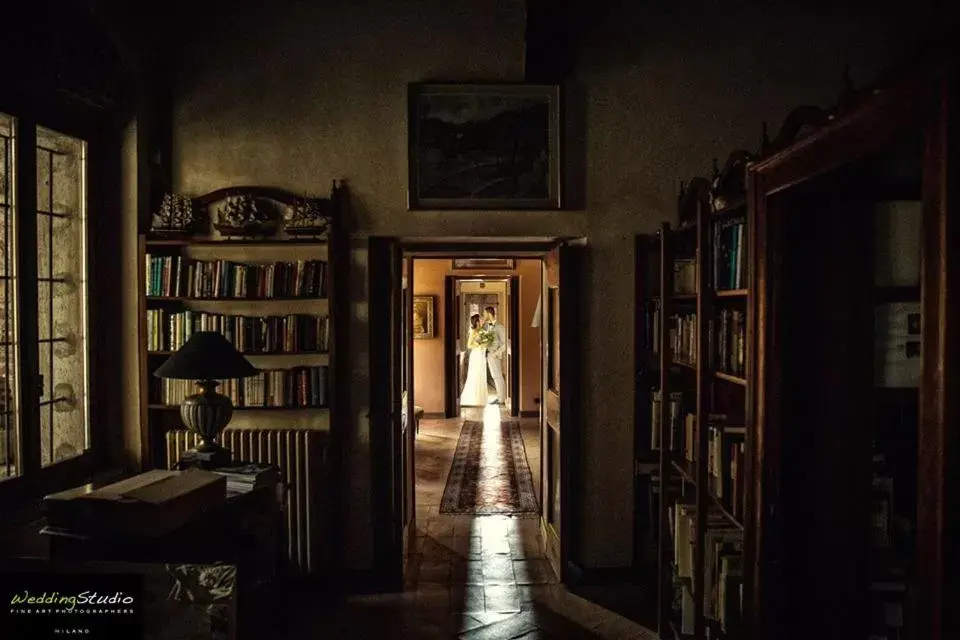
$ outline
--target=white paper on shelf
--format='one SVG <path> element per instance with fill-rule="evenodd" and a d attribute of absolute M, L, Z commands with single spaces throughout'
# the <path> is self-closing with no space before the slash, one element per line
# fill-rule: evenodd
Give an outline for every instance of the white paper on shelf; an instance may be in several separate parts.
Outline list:
<path fill-rule="evenodd" d="M 888 387 L 918 387 L 922 368 L 921 348 L 922 344 L 920 314 L 920 302 L 903 302 L 878 305 L 876 309 L 875 324 L 875 382 L 877 386 Z"/>
<path fill-rule="evenodd" d="M 920 253 L 922 201 L 886 201 L 878 204 L 874 210 L 875 218 L 875 285 L 880 286 L 915 286 L 920 280 Z"/>

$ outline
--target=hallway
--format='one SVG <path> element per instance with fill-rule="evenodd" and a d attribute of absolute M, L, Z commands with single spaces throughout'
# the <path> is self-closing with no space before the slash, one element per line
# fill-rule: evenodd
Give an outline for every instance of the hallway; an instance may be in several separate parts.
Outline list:
<path fill-rule="evenodd" d="M 417 441 L 417 535 L 408 559 L 406 588 L 403 593 L 352 598 L 340 611 L 345 623 L 338 630 L 341 638 L 462 638 L 470 640 L 548 639 L 598 639 L 637 640 L 655 637 L 640 626 L 572 594 L 559 584 L 541 550 L 538 518 L 533 515 L 447 515 L 438 512 L 463 420 L 422 420 Z M 529 462 L 535 478 L 539 468 L 537 419 L 520 420 L 526 451 L 533 453 Z M 499 428 L 498 407 L 491 406 L 483 410 L 484 429 Z"/>

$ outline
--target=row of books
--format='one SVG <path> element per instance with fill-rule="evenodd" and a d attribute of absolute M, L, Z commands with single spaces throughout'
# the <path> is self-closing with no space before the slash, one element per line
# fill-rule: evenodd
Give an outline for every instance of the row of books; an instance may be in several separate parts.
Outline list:
<path fill-rule="evenodd" d="M 723 514 L 712 508 L 707 512 L 707 527 L 704 533 L 704 593 L 699 595 L 692 592 L 691 586 L 693 577 L 694 549 L 697 539 L 697 505 L 678 501 L 668 509 L 669 526 L 673 543 L 675 580 L 679 594 L 675 601 L 681 623 L 680 633 L 689 635 L 694 633 L 694 597 L 703 597 L 704 616 L 716 621 L 725 633 L 731 633 L 738 625 L 741 617 L 743 596 L 742 533 L 738 528 L 731 526 Z"/>
<path fill-rule="evenodd" d="M 744 513 L 745 469 L 744 452 L 746 430 L 744 426 L 734 426 L 723 424 L 711 424 L 708 431 L 708 455 L 707 466 L 709 481 L 709 490 L 728 510 L 737 520 L 742 520 Z"/>
<path fill-rule="evenodd" d="M 869 585 L 871 608 L 871 640 L 899 640 L 903 631 L 905 602 L 908 589 L 908 576 L 904 566 L 897 562 L 897 548 L 898 531 L 903 531 L 902 521 L 899 528 L 894 505 L 894 467 L 888 465 L 885 454 L 877 450 L 875 442 L 874 464 L 872 483 L 870 531 L 871 563 L 871 581 Z"/>
<path fill-rule="evenodd" d="M 747 272 L 746 257 L 746 252 L 743 248 L 745 235 L 745 220 L 724 220 L 714 226 L 713 280 L 712 285 L 715 291 L 745 289 Z"/>
<path fill-rule="evenodd" d="M 712 276 L 711 286 L 715 291 L 744 289 L 746 285 L 747 266 L 746 261 L 746 253 L 743 249 L 745 233 L 745 220 L 726 220 L 714 225 L 714 232 Z M 674 294 L 679 295 L 694 295 L 698 292 L 697 281 L 697 264 L 695 258 L 678 258 L 673 261 Z"/>
<path fill-rule="evenodd" d="M 728 529 L 710 529 L 719 535 L 709 536 L 705 546 L 706 551 L 705 568 L 705 583 L 709 591 L 709 605 L 705 607 L 706 616 L 718 622 L 722 632 L 730 634 L 739 627 L 743 609 L 743 576 L 742 553 L 742 536 L 739 530 L 727 528 Z"/>
<path fill-rule="evenodd" d="M 666 450 L 681 454 L 676 458 L 692 462 L 697 459 L 695 441 L 696 414 L 684 411 L 683 402 L 683 392 L 676 391 L 669 394 L 669 405 L 667 411 Z M 660 450 L 660 434 L 662 394 L 660 390 L 653 390 L 651 394 L 652 425 L 651 442 L 651 449 Z"/>
<path fill-rule="evenodd" d="M 711 490 L 718 499 L 732 499 L 736 487 L 742 492 L 743 450 L 746 430 L 744 426 L 732 426 L 727 424 L 727 416 L 723 414 L 709 414 L 708 419 L 708 471 L 711 477 Z M 670 392 L 667 414 L 668 424 L 666 432 L 667 449 L 680 455 L 676 458 L 692 463 L 697 460 L 696 431 L 696 414 L 683 411 L 683 392 Z M 653 390 L 651 394 L 651 450 L 660 450 L 660 433 L 662 394 L 660 390 Z M 735 481 L 740 473 L 740 482 Z"/>
<path fill-rule="evenodd" d="M 217 314 L 191 310 L 173 312 L 163 309 L 148 309 L 146 320 L 148 351 L 176 351 L 197 331 L 215 331 L 221 333 L 242 353 L 275 353 L 328 352 L 330 341 L 330 316 L 295 314 L 280 316 L 249 316 Z"/>
<path fill-rule="evenodd" d="M 697 365 L 697 313 L 684 313 L 671 316 L 669 320 L 669 327 L 668 340 L 673 361 L 690 365 Z"/>
<path fill-rule="evenodd" d="M 738 376 L 745 375 L 746 320 L 744 312 L 736 309 L 721 309 L 717 319 L 709 322 L 707 351 L 709 358 L 708 365 L 715 370 Z M 697 365 L 697 314 L 691 312 L 672 316 L 668 319 L 669 325 L 668 341 L 673 361 L 693 366 Z M 659 312 L 658 303 L 651 302 L 646 308 L 647 318 L 645 340 L 655 353 L 659 351 Z"/>
<path fill-rule="evenodd" d="M 720 371 L 743 377 L 745 373 L 746 319 L 744 311 L 733 309 L 721 309 L 716 320 L 711 321 L 711 329 L 710 333 L 712 342 L 708 351 L 711 355 L 711 366 Z"/>
<path fill-rule="evenodd" d="M 667 437 L 668 441 L 668 449 L 672 450 L 681 430 L 680 421 L 682 413 L 682 406 L 683 396 L 682 392 L 670 392 L 669 397 Z M 651 450 L 660 450 L 660 445 L 662 392 L 654 389 L 651 393 L 651 407 L 652 411 L 651 422 Z"/>
<path fill-rule="evenodd" d="M 746 321 L 745 311 L 725 308 L 718 311 L 718 317 L 710 322 L 708 351 L 711 355 L 711 365 L 718 370 L 735 375 L 743 375 L 745 371 Z M 696 330 L 696 314 L 688 313 L 671 317 L 670 343 L 675 355 L 679 353 L 679 359 L 684 362 L 695 363 Z M 649 300 L 644 303 L 644 344 L 655 353 L 659 353 L 660 331 L 660 312 L 661 304 L 659 300 Z"/>
<path fill-rule="evenodd" d="M 230 397 L 235 407 L 318 408 L 328 406 L 328 366 L 323 365 L 274 370 L 262 370 L 257 375 L 241 379 L 220 380 L 219 392 Z M 160 379 L 159 403 L 165 405 L 179 405 L 187 396 L 197 393 L 197 387 L 192 380 Z"/>
<path fill-rule="evenodd" d="M 170 297 L 248 299 L 287 297 L 326 298 L 327 262 L 320 260 L 300 260 L 293 262 L 278 262 L 263 264 L 245 264 L 222 260 L 205 261 L 195 260 L 182 256 L 158 256 L 146 254 L 146 296 L 151 297 Z"/>

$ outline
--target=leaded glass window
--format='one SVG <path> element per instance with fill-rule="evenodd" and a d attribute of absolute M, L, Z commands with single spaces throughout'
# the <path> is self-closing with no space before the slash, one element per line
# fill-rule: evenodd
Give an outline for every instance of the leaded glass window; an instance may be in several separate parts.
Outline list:
<path fill-rule="evenodd" d="M 19 475 L 20 444 L 19 440 L 20 418 L 18 407 L 18 343 L 16 311 L 16 276 L 17 270 L 14 186 L 14 118 L 0 113 L 0 197 L 0 224 L 2 228 L 0 235 L 0 307 L 0 480 Z"/>
<path fill-rule="evenodd" d="M 86 301 L 85 244 L 86 228 L 86 143 L 38 126 L 37 133 L 37 262 L 39 369 L 42 382 L 40 402 L 41 461 L 44 466 L 78 455 L 86 449 L 88 440 L 87 397 Z"/>
<path fill-rule="evenodd" d="M 83 454 L 90 446 L 89 432 L 87 262 L 87 142 L 43 127 L 34 128 L 11 116 L 0 114 L 0 337 L 0 481 L 29 475 L 34 471 Z M 34 165 L 36 173 L 36 198 L 17 196 L 31 182 Z"/>

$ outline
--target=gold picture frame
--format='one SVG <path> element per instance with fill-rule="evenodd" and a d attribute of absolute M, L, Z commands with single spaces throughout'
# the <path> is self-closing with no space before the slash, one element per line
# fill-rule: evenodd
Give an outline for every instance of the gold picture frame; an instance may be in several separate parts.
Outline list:
<path fill-rule="evenodd" d="M 413 317 L 412 330 L 414 339 L 431 339 L 436 337 L 435 330 L 435 297 L 431 295 L 420 295 L 413 297 L 413 308 L 412 313 Z"/>

